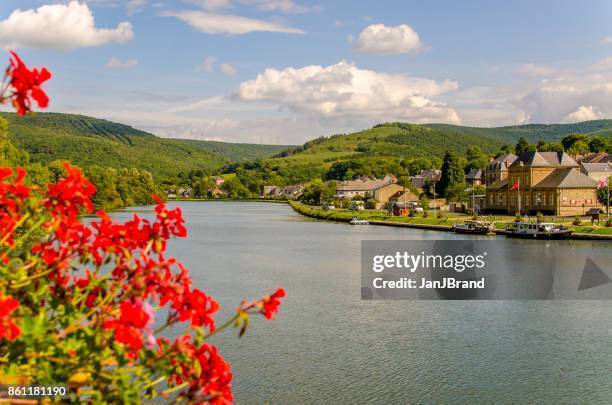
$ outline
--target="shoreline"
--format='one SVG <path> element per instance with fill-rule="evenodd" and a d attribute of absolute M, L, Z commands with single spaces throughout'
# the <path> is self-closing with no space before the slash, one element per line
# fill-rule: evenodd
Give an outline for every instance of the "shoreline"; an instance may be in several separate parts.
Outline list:
<path fill-rule="evenodd" d="M 452 226 L 448 225 L 442 225 L 441 223 L 447 221 L 444 219 L 440 219 L 440 224 L 423 223 L 412 223 L 392 221 L 387 221 L 385 216 L 382 220 L 366 216 L 359 219 L 369 220 L 370 225 L 403 227 L 416 229 L 449 232 L 453 232 Z M 352 219 L 345 217 L 341 217 L 335 216 L 332 218 L 334 211 L 325 211 L 315 208 L 293 201 L 288 201 L 288 203 L 294 211 L 301 215 L 320 220 L 331 222 L 341 222 L 348 223 Z M 573 233 L 569 239 L 580 240 L 599 240 L 612 241 L 612 234 L 607 234 Z M 504 235 L 504 231 L 500 229 L 496 229 L 496 235 Z M 330 213 L 324 216 L 323 213 Z"/>

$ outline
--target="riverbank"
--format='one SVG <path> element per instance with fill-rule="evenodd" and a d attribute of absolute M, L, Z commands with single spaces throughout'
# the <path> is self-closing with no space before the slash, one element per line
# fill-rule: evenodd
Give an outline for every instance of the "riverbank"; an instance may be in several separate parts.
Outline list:
<path fill-rule="evenodd" d="M 404 217 L 392 216 L 380 211 L 359 211 L 337 210 L 323 210 L 322 208 L 310 206 L 294 201 L 289 201 L 290 206 L 298 213 L 309 217 L 323 220 L 339 222 L 349 222 L 355 216 L 359 219 L 367 220 L 374 225 L 405 227 L 429 230 L 452 232 L 452 228 L 453 224 L 463 222 L 467 217 L 463 215 L 451 214 L 447 214 L 440 218 L 434 217 L 424 217 L 421 215 L 413 217 Z M 574 226 L 575 232 L 571 238 L 574 239 L 597 240 L 612 240 L 612 228 L 584 226 Z M 498 234 L 504 234 L 505 224 L 511 220 L 494 221 Z"/>

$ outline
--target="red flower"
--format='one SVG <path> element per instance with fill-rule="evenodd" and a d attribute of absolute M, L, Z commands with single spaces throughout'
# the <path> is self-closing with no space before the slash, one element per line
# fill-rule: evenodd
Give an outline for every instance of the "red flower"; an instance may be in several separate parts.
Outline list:
<path fill-rule="evenodd" d="M 120 307 L 121 313 L 120 319 L 109 320 L 104 323 L 104 329 L 114 329 L 115 333 L 115 340 L 128 346 L 133 350 L 139 350 L 143 345 L 144 340 L 142 330 L 147 326 L 150 316 L 144 311 L 141 303 L 133 303 L 129 301 L 123 301 Z"/>
<path fill-rule="evenodd" d="M 192 290 L 185 295 L 183 305 L 179 310 L 179 320 L 184 321 L 190 319 L 192 326 L 204 326 L 208 327 L 210 331 L 214 331 L 215 327 L 215 323 L 212 314 L 218 311 L 219 307 L 218 303 L 214 299 L 197 289 Z"/>
<path fill-rule="evenodd" d="M 269 296 L 264 297 L 262 301 L 262 312 L 268 320 L 275 318 L 276 314 L 281 303 L 281 299 L 286 296 L 285 289 L 279 288 L 276 292 Z"/>
<path fill-rule="evenodd" d="M 18 115 L 26 115 L 31 109 L 31 98 L 34 99 L 40 108 L 47 108 L 50 99 L 41 87 L 43 83 L 51 78 L 51 73 L 45 68 L 40 69 L 34 68 L 30 70 L 14 51 L 10 51 L 12 56 L 7 72 L 13 92 L 10 97 Z"/>
<path fill-rule="evenodd" d="M 11 313 L 15 311 L 19 306 L 19 302 L 13 298 L 9 296 L 2 300 L 2 296 L 0 293 L 0 338 L 5 338 L 9 340 L 14 340 L 19 336 L 21 332 L 19 328 L 10 318 Z"/>
<path fill-rule="evenodd" d="M 96 189 L 94 185 L 88 180 L 83 175 L 77 168 L 71 166 L 67 163 L 63 163 L 68 175 L 64 178 L 60 179 L 55 185 L 48 184 L 48 195 L 44 205 L 56 216 L 61 216 L 66 215 L 72 217 L 77 217 L 80 212 L 80 208 L 84 208 L 90 214 L 93 210 L 93 205 L 91 201 L 91 196 L 95 193 Z"/>

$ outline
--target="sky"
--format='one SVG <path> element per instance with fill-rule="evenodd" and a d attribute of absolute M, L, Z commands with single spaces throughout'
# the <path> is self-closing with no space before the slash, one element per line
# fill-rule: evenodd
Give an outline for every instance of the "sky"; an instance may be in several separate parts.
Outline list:
<path fill-rule="evenodd" d="M 612 2 L 607 0 L 575 1 L 563 0 L 513 1 L 473 0 L 392 1 L 340 0 L 317 1 L 295 0 L 90 0 L 86 1 L 6 0 L 0 1 L 0 49 L 15 49 L 31 66 L 47 66 L 55 75 L 46 87 L 52 100 L 49 111 L 81 114 L 122 122 L 164 137 L 255 143 L 298 144 L 319 136 L 350 132 L 388 121 L 423 123 L 439 122 L 475 126 L 495 126 L 534 123 L 562 123 L 612 117 Z"/>

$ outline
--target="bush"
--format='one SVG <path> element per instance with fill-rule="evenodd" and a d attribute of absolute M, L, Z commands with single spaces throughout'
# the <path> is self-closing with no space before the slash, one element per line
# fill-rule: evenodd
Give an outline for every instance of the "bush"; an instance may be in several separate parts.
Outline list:
<path fill-rule="evenodd" d="M 441 211 L 437 211 L 436 218 L 440 219 L 443 218 L 443 213 Z"/>
<path fill-rule="evenodd" d="M 576 216 L 572 222 L 572 224 L 576 226 L 580 225 L 582 221 L 581 222 L 581 218 L 578 216 Z"/>
<path fill-rule="evenodd" d="M 425 210 L 423 213 L 423 218 L 428 218 L 429 214 L 429 212 Z"/>
<path fill-rule="evenodd" d="M 605 224 L 606 227 L 612 227 L 612 218 L 611 218 L 607 220 Z"/>
<path fill-rule="evenodd" d="M 537 222 L 544 222 L 545 218 L 543 213 L 541 212 L 537 212 L 536 216 L 537 220 Z"/>
<path fill-rule="evenodd" d="M 525 219 L 524 218 L 521 214 L 521 213 L 517 211 L 515 214 L 515 222 L 521 222 Z"/>

